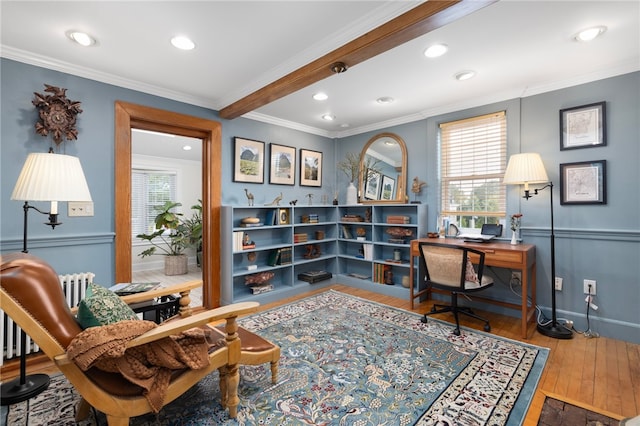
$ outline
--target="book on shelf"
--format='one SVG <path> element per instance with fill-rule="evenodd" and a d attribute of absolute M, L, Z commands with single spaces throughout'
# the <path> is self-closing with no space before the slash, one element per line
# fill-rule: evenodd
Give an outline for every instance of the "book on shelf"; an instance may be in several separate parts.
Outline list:
<path fill-rule="evenodd" d="M 281 249 L 274 249 L 276 250 L 272 250 L 269 254 L 269 257 L 267 263 L 270 266 L 275 266 L 279 264 L 280 255 L 281 253 Z"/>
<path fill-rule="evenodd" d="M 255 295 L 265 293 L 273 290 L 274 288 L 272 284 L 268 283 L 263 283 L 265 284 L 254 285 L 250 287 L 251 292 Z"/>
<path fill-rule="evenodd" d="M 247 265 L 246 269 L 249 270 L 257 270 L 257 267 L 259 267 L 255 264 L 250 264 L 252 265 Z"/>
<path fill-rule="evenodd" d="M 364 255 L 364 259 L 367 260 L 373 260 L 373 244 L 363 244 Z"/>
<path fill-rule="evenodd" d="M 409 216 L 397 215 L 388 215 L 387 218 L 386 222 L 390 224 L 410 224 L 411 220 Z"/>
<path fill-rule="evenodd" d="M 308 235 L 305 233 L 295 233 L 294 236 L 294 243 L 298 243 L 307 242 L 308 240 Z"/>
<path fill-rule="evenodd" d="M 279 256 L 277 263 L 278 265 L 282 265 L 291 264 L 292 262 L 292 248 L 290 247 L 285 247 L 278 250 L 280 251 Z"/>
<path fill-rule="evenodd" d="M 160 287 L 160 282 L 134 282 L 130 283 L 120 283 L 113 286 L 108 289 L 119 295 L 127 295 L 140 293 L 148 291 L 154 290 Z"/>
<path fill-rule="evenodd" d="M 264 223 L 269 226 L 278 224 L 277 223 L 277 217 L 278 217 L 276 209 L 271 209 L 266 211 L 266 218 Z"/>
<path fill-rule="evenodd" d="M 256 247 L 255 243 L 250 243 L 252 244 L 244 244 L 242 245 L 242 249 L 245 250 L 252 249 Z"/>
<path fill-rule="evenodd" d="M 349 273 L 348 276 L 349 276 L 363 280 L 367 280 L 371 277 L 363 274 L 353 273 Z"/>
<path fill-rule="evenodd" d="M 253 227 L 257 227 L 264 226 L 264 224 L 263 222 L 260 222 L 256 223 L 242 223 L 241 222 L 240 227 L 248 228 Z"/>
<path fill-rule="evenodd" d="M 315 283 L 321 281 L 327 280 L 332 278 L 332 273 L 325 271 L 308 271 L 303 273 L 298 274 L 298 280 L 305 281 L 311 283 Z"/>
<path fill-rule="evenodd" d="M 347 239 L 351 239 L 352 237 L 349 227 L 345 225 L 341 225 L 342 233 L 343 238 Z"/>

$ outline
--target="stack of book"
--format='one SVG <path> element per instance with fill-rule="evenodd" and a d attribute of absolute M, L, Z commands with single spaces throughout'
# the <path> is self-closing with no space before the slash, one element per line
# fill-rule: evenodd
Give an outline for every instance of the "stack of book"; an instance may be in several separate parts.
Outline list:
<path fill-rule="evenodd" d="M 319 223 L 319 218 L 318 214 L 309 214 L 305 215 L 302 215 L 301 219 L 302 221 L 302 223 Z"/>
<path fill-rule="evenodd" d="M 139 282 L 137 283 L 120 283 L 113 286 L 108 289 L 112 291 L 121 296 L 140 293 L 148 291 L 154 290 L 160 287 L 160 282 Z"/>
<path fill-rule="evenodd" d="M 362 216 L 358 215 L 348 214 L 346 214 L 340 219 L 344 222 L 364 222 L 364 218 Z"/>
<path fill-rule="evenodd" d="M 325 271 L 308 271 L 303 273 L 298 274 L 298 279 L 304 281 L 311 283 L 315 283 L 321 281 L 327 280 L 332 278 L 332 273 Z"/>
<path fill-rule="evenodd" d="M 251 249 L 256 247 L 255 242 L 250 240 L 245 234 L 245 232 L 241 231 L 233 231 L 233 251 L 239 251 L 244 250 Z"/>
<path fill-rule="evenodd" d="M 251 285 L 250 288 L 252 294 L 260 294 L 268 292 L 273 290 L 274 288 L 272 284 L 270 283 L 262 283 L 264 284 L 259 284 Z"/>
<path fill-rule="evenodd" d="M 300 243 L 307 242 L 308 240 L 308 235 L 305 233 L 294 233 L 294 243 Z"/>
<path fill-rule="evenodd" d="M 379 263 L 374 263 L 374 273 L 373 282 L 383 284 L 388 284 L 387 279 L 387 275 L 390 270 L 391 272 L 391 266 Z"/>
<path fill-rule="evenodd" d="M 397 215 L 391 215 L 387 216 L 386 222 L 390 224 L 410 224 L 411 220 L 409 216 Z"/>

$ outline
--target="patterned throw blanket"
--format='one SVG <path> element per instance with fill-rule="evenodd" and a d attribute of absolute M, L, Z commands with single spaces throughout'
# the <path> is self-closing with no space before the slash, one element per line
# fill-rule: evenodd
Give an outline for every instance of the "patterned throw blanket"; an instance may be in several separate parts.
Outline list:
<path fill-rule="evenodd" d="M 88 328 L 77 335 L 67 348 L 67 355 L 84 371 L 94 366 L 106 372 L 118 372 L 129 381 L 143 388 L 143 393 L 155 414 L 162 408 L 171 376 L 173 370 L 189 369 L 199 369 L 209 365 L 208 351 L 213 340 L 205 328 L 195 328 L 184 331 L 177 335 L 168 337 L 139 346 L 126 349 L 126 343 L 156 327 L 155 323 L 142 320 L 127 320 L 104 326 Z"/>

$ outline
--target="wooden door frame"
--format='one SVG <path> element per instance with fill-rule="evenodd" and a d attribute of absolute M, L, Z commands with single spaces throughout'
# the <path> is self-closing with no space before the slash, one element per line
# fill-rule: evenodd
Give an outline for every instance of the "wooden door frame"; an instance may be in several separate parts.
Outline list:
<path fill-rule="evenodd" d="M 169 133 L 194 138 L 202 139 L 202 184 L 203 254 L 201 263 L 203 284 L 203 307 L 211 308 L 220 306 L 220 243 L 221 181 L 219 174 L 221 169 L 221 124 L 214 121 L 173 112 L 120 101 L 115 101 L 115 258 L 115 282 L 130 282 L 132 257 L 131 240 L 131 128 Z"/>

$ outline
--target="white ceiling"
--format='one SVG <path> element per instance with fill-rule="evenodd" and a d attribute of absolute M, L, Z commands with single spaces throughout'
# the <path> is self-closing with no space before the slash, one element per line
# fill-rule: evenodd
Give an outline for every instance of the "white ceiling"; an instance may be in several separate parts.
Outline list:
<path fill-rule="evenodd" d="M 218 110 L 416 6 L 415 1 L 146 1 L 126 2 L 98 1 L 1 1 L 1 53 L 3 57 Z M 329 137 L 342 137 L 378 129 L 460 109 L 538 93 L 640 70 L 640 1 L 535 1 L 503 0 L 423 36 L 247 114 L 249 118 L 282 125 Z M 578 43 L 571 38 L 577 31 L 593 25 L 606 25 L 608 32 L 591 43 Z M 64 32 L 72 29 L 86 31 L 98 39 L 96 45 L 85 49 L 67 39 Z M 173 48 L 168 40 L 179 33 L 194 39 L 197 49 L 186 52 Z M 448 44 L 449 52 L 439 59 L 427 59 L 422 51 L 435 41 Z M 452 75 L 467 68 L 477 71 L 477 77 L 460 83 Z M 312 101 L 311 95 L 320 89 L 330 96 L 323 102 Z M 396 101 L 388 106 L 374 102 L 381 96 L 392 96 Z M 325 122 L 319 117 L 326 112 L 336 116 L 335 122 Z M 76 100 L 71 87 L 66 95 Z"/>

